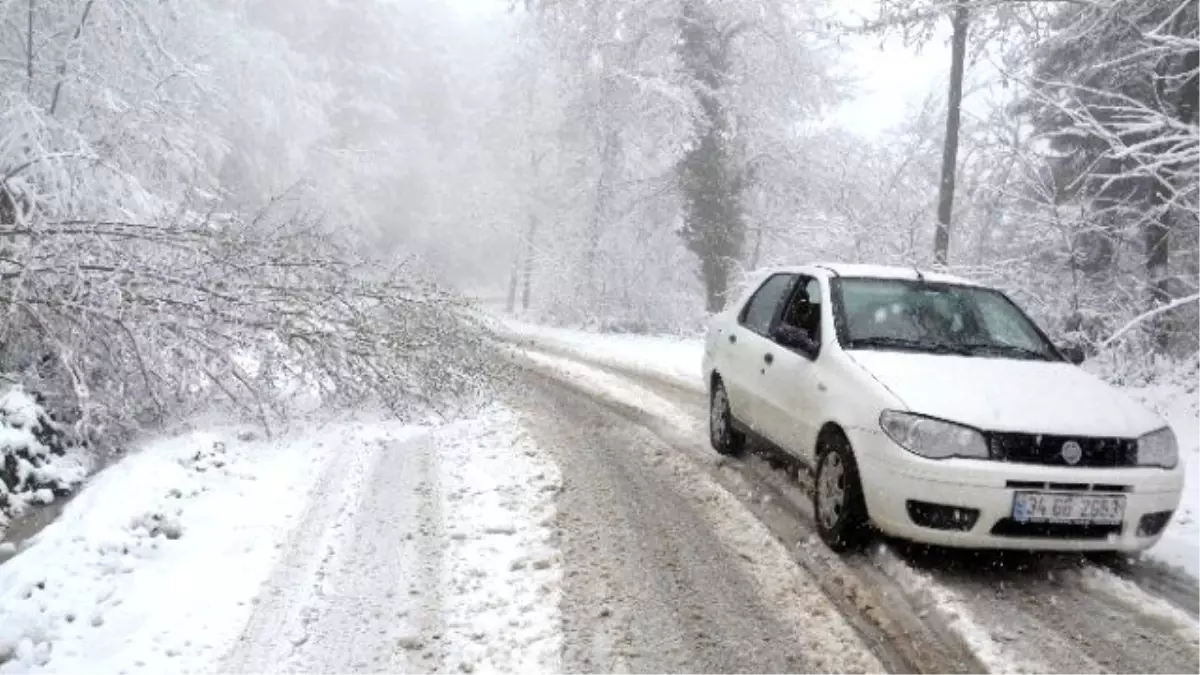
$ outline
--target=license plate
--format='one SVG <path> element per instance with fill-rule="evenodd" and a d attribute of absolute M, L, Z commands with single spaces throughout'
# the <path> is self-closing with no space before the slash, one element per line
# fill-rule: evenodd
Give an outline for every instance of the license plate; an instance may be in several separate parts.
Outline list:
<path fill-rule="evenodd" d="M 1103 524 L 1118 524 L 1123 521 L 1126 499 L 1124 495 L 1099 495 L 1041 492 L 1018 492 L 1014 495 L 1012 518 L 1018 522 L 1088 523 Z"/>

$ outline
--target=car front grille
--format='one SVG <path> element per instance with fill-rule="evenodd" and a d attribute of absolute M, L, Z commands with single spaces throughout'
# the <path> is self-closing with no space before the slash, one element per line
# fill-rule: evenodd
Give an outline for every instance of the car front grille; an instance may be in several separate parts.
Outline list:
<path fill-rule="evenodd" d="M 1137 466 L 1137 441 L 1132 439 L 1075 437 L 1014 433 L 994 433 L 988 435 L 990 455 L 993 460 L 1020 463 L 1048 465 L 1053 466 L 1103 468 L 1128 467 Z M 1081 451 L 1077 462 L 1071 463 L 1064 455 L 1063 446 L 1071 441 L 1077 443 Z"/>

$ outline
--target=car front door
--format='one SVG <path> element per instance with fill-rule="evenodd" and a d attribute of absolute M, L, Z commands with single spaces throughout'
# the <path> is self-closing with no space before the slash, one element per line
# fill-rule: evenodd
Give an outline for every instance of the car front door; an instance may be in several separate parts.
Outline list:
<path fill-rule="evenodd" d="M 805 332 L 812 341 L 812 348 L 790 347 L 773 340 L 763 358 L 770 361 L 763 370 L 759 389 L 762 400 L 760 424 L 766 436 L 774 443 L 806 463 L 812 464 L 814 441 L 822 418 L 818 410 L 821 400 L 819 372 L 821 367 L 823 317 L 826 304 L 823 284 L 817 278 L 800 275 L 777 321 Z"/>
<path fill-rule="evenodd" d="M 762 390 L 762 377 L 767 365 L 764 355 L 772 345 L 769 335 L 789 296 L 795 279 L 793 274 L 779 273 L 770 276 L 763 282 L 738 313 L 736 323 L 729 331 L 721 348 L 726 351 L 725 368 L 721 373 L 730 399 L 730 406 L 734 417 L 757 433 L 762 434 L 761 423 L 765 401 Z"/>

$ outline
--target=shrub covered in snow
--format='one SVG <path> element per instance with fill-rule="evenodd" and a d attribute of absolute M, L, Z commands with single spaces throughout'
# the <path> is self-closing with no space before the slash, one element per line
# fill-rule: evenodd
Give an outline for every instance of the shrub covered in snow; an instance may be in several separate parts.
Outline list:
<path fill-rule="evenodd" d="M 31 503 L 51 503 L 55 498 L 64 496 L 86 476 L 88 467 L 66 428 L 45 408 L 40 397 L 25 391 L 20 385 L 10 387 L 0 398 L 0 535 L 5 530 L 11 517 L 18 514 Z"/>

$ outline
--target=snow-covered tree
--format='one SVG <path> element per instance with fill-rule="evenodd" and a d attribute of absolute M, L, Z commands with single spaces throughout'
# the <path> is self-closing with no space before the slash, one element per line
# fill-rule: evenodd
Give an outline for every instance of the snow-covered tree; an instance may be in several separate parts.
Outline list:
<path fill-rule="evenodd" d="M 408 223 L 419 219 L 418 197 L 427 188 L 438 151 L 426 143 L 437 100 L 427 88 L 418 92 L 427 107 L 403 105 L 416 86 L 436 86 L 436 78 L 422 78 L 429 55 L 408 53 L 393 40 L 396 30 L 420 30 L 401 9 L 382 2 L 356 13 L 345 6 L 306 2 L 298 25 L 271 25 L 258 3 L 215 0 L 183 4 L 80 0 L 34 0 L 0 5 L 0 124 L 0 372 L 41 391 L 85 434 L 128 431 L 224 398 L 266 422 L 284 410 L 282 395 L 318 392 L 328 404 L 375 400 L 405 411 L 459 405 L 485 378 L 473 362 L 484 345 L 451 299 L 425 281 L 419 263 L 399 244 L 380 254 L 381 232 L 402 243 Z M 351 34 L 328 35 L 330 25 Z"/>
<path fill-rule="evenodd" d="M 1122 239 L 1137 239 L 1145 261 L 1145 277 L 1150 307 L 1167 303 L 1173 295 L 1196 291 L 1194 233 L 1200 224 L 1197 182 L 1200 178 L 1200 129 L 1197 125 L 1198 76 L 1197 7 L 1194 1 L 1148 2 L 1133 0 L 1110 1 L 1062 8 L 1053 18 L 1054 35 L 1036 50 L 1032 87 L 1025 103 L 1040 131 L 1058 154 L 1053 164 L 1070 197 L 1087 201 L 1089 218 L 1099 225 L 1087 242 L 1092 266 L 1110 264 Z M 1193 244 L 1190 250 L 1179 247 L 1187 264 L 1171 274 L 1172 233 L 1176 232 L 1177 243 Z M 1160 321 L 1156 339 L 1161 350 L 1169 346 L 1168 324 Z"/>
<path fill-rule="evenodd" d="M 833 44 L 823 32 L 820 4 L 790 5 L 765 1 L 725 3 L 690 1 L 659 3 L 535 3 L 532 32 L 552 64 L 539 86 L 562 105 L 555 114 L 558 132 L 539 161 L 546 185 L 562 180 L 566 188 L 545 190 L 558 199 L 541 200 L 547 246 L 572 248 L 550 256 L 559 275 L 538 284 L 550 296 L 542 306 L 566 321 L 595 319 L 640 325 L 675 322 L 720 308 L 748 260 L 747 233 L 757 222 L 757 210 L 774 187 L 759 180 L 775 166 L 799 160 L 785 148 L 800 146 L 804 123 L 840 94 L 838 83 L 829 73 Z M 695 305 L 697 289 L 704 304 Z"/>

